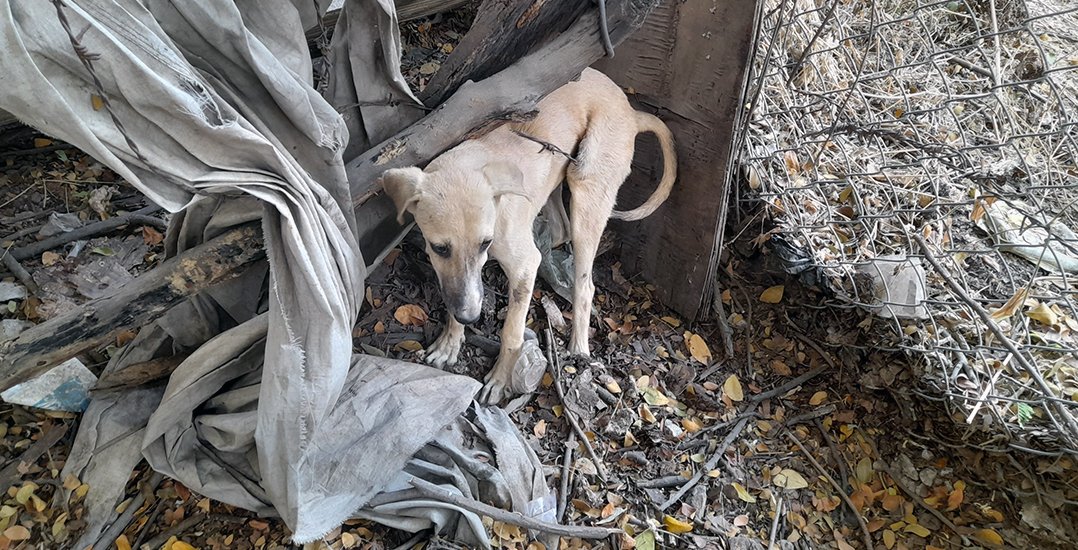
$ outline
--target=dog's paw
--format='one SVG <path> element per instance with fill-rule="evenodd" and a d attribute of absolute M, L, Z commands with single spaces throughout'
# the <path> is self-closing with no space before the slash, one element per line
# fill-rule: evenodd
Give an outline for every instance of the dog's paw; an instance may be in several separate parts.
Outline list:
<path fill-rule="evenodd" d="M 577 338 L 575 334 L 574 334 L 570 341 L 569 351 L 572 356 L 590 357 L 589 343 L 586 337 L 584 338 Z"/>
<path fill-rule="evenodd" d="M 498 378 L 492 378 L 489 374 L 488 379 L 478 396 L 478 400 L 482 403 L 489 405 L 496 405 L 511 394 L 509 387 L 509 381 Z"/>
<path fill-rule="evenodd" d="M 457 335 L 452 334 L 450 330 L 445 330 L 441 335 L 426 351 L 424 361 L 428 364 L 436 368 L 442 369 L 456 364 L 461 346 L 464 340 L 464 334 Z"/>
<path fill-rule="evenodd" d="M 504 398 L 513 394 L 512 384 L 513 374 L 520 351 L 518 350 L 514 353 L 503 350 L 494 366 L 484 378 L 485 384 L 479 395 L 480 402 L 491 405 L 496 405 Z"/>

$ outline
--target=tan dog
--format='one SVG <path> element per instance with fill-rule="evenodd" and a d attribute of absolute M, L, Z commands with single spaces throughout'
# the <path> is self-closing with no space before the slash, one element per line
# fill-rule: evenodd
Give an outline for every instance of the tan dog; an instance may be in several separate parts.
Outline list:
<path fill-rule="evenodd" d="M 570 352 L 589 356 L 588 329 L 594 290 L 591 272 L 598 245 L 608 219 L 637 220 L 649 215 L 666 200 L 677 175 L 673 137 L 665 124 L 655 116 L 633 110 L 620 88 L 598 70 L 585 69 L 578 81 L 565 84 L 538 103 L 539 115 L 531 122 L 504 125 L 482 137 L 462 143 L 431 161 L 424 171 L 416 167 L 387 170 L 379 181 L 397 205 L 401 222 L 406 211 L 412 213 L 426 240 L 428 255 L 437 274 L 447 310 L 451 313 L 447 327 L 427 352 L 426 362 L 439 368 L 455 364 L 464 336 L 464 326 L 478 320 L 483 298 L 482 268 L 489 254 L 499 262 L 510 281 L 509 305 L 501 340 L 500 355 L 479 398 L 493 404 L 505 397 L 522 345 L 527 313 L 541 256 L 533 241 L 532 225 L 536 215 L 558 185 L 566 179 L 571 192 L 570 216 L 575 268 L 573 323 Z M 636 134 L 650 131 L 659 138 L 664 158 L 664 174 L 656 191 L 643 205 L 629 212 L 612 212 L 618 191 L 630 172 Z M 575 163 L 520 133 L 576 154 Z"/>

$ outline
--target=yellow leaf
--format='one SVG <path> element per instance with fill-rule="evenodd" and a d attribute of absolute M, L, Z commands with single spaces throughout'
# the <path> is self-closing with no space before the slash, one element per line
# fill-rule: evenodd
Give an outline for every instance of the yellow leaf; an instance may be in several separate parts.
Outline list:
<path fill-rule="evenodd" d="M 30 538 L 30 533 L 28 529 L 20 525 L 17 525 L 10 527 L 3 532 L 3 536 L 13 541 L 22 541 Z"/>
<path fill-rule="evenodd" d="M 399 351 L 410 351 L 414 352 L 419 351 L 423 349 L 421 344 L 417 341 L 411 340 L 407 340 L 399 343 L 393 347 Z"/>
<path fill-rule="evenodd" d="M 882 501 L 882 505 L 885 510 L 889 511 L 893 511 L 897 509 L 901 504 L 903 500 L 902 497 L 896 494 L 888 494 L 883 497 Z"/>
<path fill-rule="evenodd" d="M 809 404 L 815 406 L 820 404 L 824 402 L 827 397 L 827 393 L 824 391 L 820 391 L 811 396 Z"/>
<path fill-rule="evenodd" d="M 69 475 L 65 479 L 63 483 L 63 488 L 69 490 L 74 490 L 79 487 L 81 483 L 78 478 L 73 475 Z"/>
<path fill-rule="evenodd" d="M 195 550 L 195 548 L 190 544 L 180 540 L 176 540 L 171 546 L 171 550 Z"/>
<path fill-rule="evenodd" d="M 917 524 L 908 524 L 904 529 L 905 533 L 906 532 L 912 533 L 919 536 L 923 538 L 927 538 L 931 535 L 931 531 L 921 525 Z"/>
<path fill-rule="evenodd" d="M 640 409 L 640 413 L 642 418 L 649 423 L 653 423 L 657 420 L 646 404 L 642 404 Z"/>
<path fill-rule="evenodd" d="M 779 473 L 772 477 L 772 481 L 775 485 L 789 489 L 799 489 L 808 487 L 808 483 L 800 473 L 790 469 L 782 469 Z"/>
<path fill-rule="evenodd" d="M 1058 322 L 1058 317 L 1045 303 L 1038 303 L 1026 313 L 1027 316 L 1047 326 L 1055 326 Z"/>
<path fill-rule="evenodd" d="M 751 504 L 756 502 L 756 499 L 750 494 L 746 488 L 736 482 L 731 485 L 735 488 L 739 499 Z"/>
<path fill-rule="evenodd" d="M 896 535 L 892 530 L 888 529 L 883 531 L 883 535 L 882 536 L 885 547 L 889 550 L 894 546 L 896 541 Z"/>
<path fill-rule="evenodd" d="M 18 489 L 15 497 L 17 502 L 22 505 L 25 505 L 33 494 L 37 487 L 36 485 L 30 482 L 28 482 Z"/>
<path fill-rule="evenodd" d="M 723 386 L 723 392 L 733 401 L 739 402 L 744 400 L 743 390 L 737 375 L 731 375 L 725 382 Z"/>
<path fill-rule="evenodd" d="M 712 356 L 706 342 L 699 335 L 686 332 L 685 334 L 688 350 L 693 359 L 701 363 L 706 365 L 711 362 Z"/>
<path fill-rule="evenodd" d="M 99 111 L 103 106 L 103 102 L 101 97 L 95 94 L 91 95 L 92 106 L 95 111 Z"/>
<path fill-rule="evenodd" d="M 75 491 L 75 495 L 79 498 L 84 497 L 90 487 L 87 483 L 82 483 Z"/>
<path fill-rule="evenodd" d="M 34 148 L 40 148 L 49 146 L 52 144 L 52 140 L 45 138 L 34 138 Z"/>
<path fill-rule="evenodd" d="M 61 257 L 57 254 L 51 251 L 47 251 L 42 254 L 41 260 L 43 265 L 48 266 L 56 265 L 55 264 Z"/>
<path fill-rule="evenodd" d="M 992 319 L 999 319 L 1013 315 L 1024 306 L 1028 295 L 1028 290 L 1024 287 L 1018 290 L 1002 307 L 991 314 Z"/>
<path fill-rule="evenodd" d="M 1000 535 L 991 529 L 982 529 L 973 536 L 983 541 L 994 545 L 1001 546 L 1005 543 Z"/>
<path fill-rule="evenodd" d="M 125 535 L 121 534 L 118 538 L 115 539 L 115 543 L 118 550 L 131 550 L 131 544 Z"/>
<path fill-rule="evenodd" d="M 355 536 L 348 532 L 343 532 L 341 535 L 341 540 L 343 548 L 351 548 L 356 544 L 357 540 Z"/>
<path fill-rule="evenodd" d="M 784 290 L 784 285 L 777 285 L 769 288 L 762 293 L 760 297 L 761 302 L 776 304 L 780 302 L 783 296 Z"/>
<path fill-rule="evenodd" d="M 428 317 L 425 311 L 419 306 L 412 304 L 407 304 L 399 307 L 394 314 L 394 318 L 403 325 L 423 326 L 428 321 Z"/>
<path fill-rule="evenodd" d="M 692 529 L 692 525 L 681 521 L 667 514 L 664 518 L 664 523 L 668 531 L 675 534 L 680 534 L 690 532 Z"/>
<path fill-rule="evenodd" d="M 680 325 L 680 321 L 677 319 L 669 316 L 665 316 L 660 319 L 669 324 L 672 328 L 676 328 Z"/>

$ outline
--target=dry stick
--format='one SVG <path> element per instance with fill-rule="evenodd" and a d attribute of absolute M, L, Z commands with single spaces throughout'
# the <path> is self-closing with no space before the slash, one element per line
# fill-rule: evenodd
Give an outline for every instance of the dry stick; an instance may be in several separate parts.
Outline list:
<path fill-rule="evenodd" d="M 138 549 L 155 522 L 157 518 L 163 510 L 167 500 L 163 498 L 159 498 L 153 510 L 149 516 L 143 528 L 139 533 L 132 547 L 133 548 Z"/>
<path fill-rule="evenodd" d="M 719 330 L 724 342 L 725 350 L 727 358 L 732 359 L 735 352 L 734 351 L 732 336 L 732 330 L 727 321 L 723 303 L 721 292 L 715 292 L 715 296 L 713 300 L 713 306 L 716 312 L 716 317 L 719 323 Z"/>
<path fill-rule="evenodd" d="M 872 450 L 873 455 L 877 458 L 876 462 L 880 467 L 892 480 L 898 487 L 920 506 L 935 516 L 961 538 L 964 546 L 970 546 L 971 542 L 958 528 L 955 524 L 945 517 L 940 511 L 933 507 L 928 505 L 920 495 L 912 491 L 901 481 L 899 477 L 886 463 L 882 458 L 874 442 L 858 427 L 856 429 L 861 438 L 868 443 Z"/>
<path fill-rule="evenodd" d="M 557 510 L 557 518 L 559 522 L 563 521 L 564 515 L 567 505 L 568 488 L 570 469 L 572 464 L 573 448 L 576 441 L 576 432 L 571 430 L 570 432 L 563 463 L 560 485 L 559 498 Z"/>
<path fill-rule="evenodd" d="M 114 541 L 119 537 L 132 521 L 135 513 L 140 509 L 145 501 L 143 493 L 139 492 L 132 500 L 123 512 L 99 537 L 96 543 L 92 545 L 95 548 L 100 548 L 107 549 L 113 546 Z M 155 472 L 151 477 L 148 483 L 155 488 L 160 483 L 163 478 L 162 474 Z"/>
<path fill-rule="evenodd" d="M 59 424 L 52 428 L 24 451 L 18 458 L 7 465 L 0 473 L 0 485 L 7 487 L 14 485 L 22 476 L 19 471 L 20 464 L 24 462 L 30 464 L 35 462 L 64 436 L 68 429 L 68 424 Z"/>
<path fill-rule="evenodd" d="M 779 496 L 775 511 L 775 515 L 774 517 L 768 544 L 767 550 L 771 550 L 774 548 L 781 515 L 784 502 L 781 496 Z"/>
<path fill-rule="evenodd" d="M 19 261 L 38 256 L 48 250 L 74 241 L 91 237 L 113 230 L 121 226 L 136 223 L 153 226 L 159 229 L 168 228 L 164 221 L 149 215 L 162 209 L 158 206 L 152 205 L 137 211 L 114 217 L 78 228 L 66 233 L 19 248 L 10 251 L 10 255 Z"/>
<path fill-rule="evenodd" d="M 548 368 L 553 379 L 558 396 L 562 403 L 566 417 L 572 427 L 584 444 L 588 453 L 596 467 L 600 479 L 605 483 L 608 478 L 604 467 L 579 422 L 579 418 L 569 407 L 566 402 L 564 390 L 561 383 L 558 372 L 560 368 L 556 346 L 551 329 L 547 326 L 546 333 L 548 344 Z"/>
<path fill-rule="evenodd" d="M 696 474 L 665 502 L 658 506 L 658 510 L 663 511 L 680 499 L 700 481 L 706 472 L 713 470 L 724 456 L 725 450 L 740 434 L 744 429 L 752 416 L 746 415 L 742 419 L 727 436 L 721 444 L 716 448 L 715 452 L 703 468 L 699 469 Z M 753 412 L 759 403 L 754 402 L 750 404 L 748 412 Z"/>
<path fill-rule="evenodd" d="M 199 512 L 174 526 L 164 531 L 141 546 L 138 550 L 157 550 L 163 546 L 171 537 L 185 532 L 197 525 L 208 517 L 208 514 L 204 512 Z"/>
<path fill-rule="evenodd" d="M 621 533 L 621 529 L 596 527 L 560 525 L 546 522 L 526 516 L 518 512 L 511 512 L 491 506 L 436 485 L 420 478 L 412 477 L 409 481 L 423 496 L 453 505 L 472 512 L 489 517 L 494 520 L 546 533 L 562 536 L 592 540 L 596 540 L 604 538 L 611 534 Z"/>
<path fill-rule="evenodd" d="M 970 297 L 942 266 L 932 253 L 924 239 L 921 235 L 914 233 L 912 237 L 919 245 L 925 258 L 942 277 L 954 293 L 975 312 L 1013 356 L 1020 365 L 1034 380 L 1046 396 L 1054 396 L 1055 392 L 1049 387 L 1041 375 L 1007 336 L 984 308 Z M 1055 408 L 1058 414 L 1071 431 L 1071 443 L 1074 447 L 1074 439 L 1078 434 L 1078 425 L 1067 409 L 1053 399 L 1049 399 L 1048 403 Z"/>
<path fill-rule="evenodd" d="M 839 467 L 844 487 L 849 484 L 849 480 L 850 476 L 843 457 L 839 452 L 835 444 L 825 428 L 822 422 L 819 418 L 815 418 L 815 424 L 817 428 L 822 434 L 837 462 Z"/>
<path fill-rule="evenodd" d="M 6 249 L 0 257 L 0 262 L 14 275 L 19 279 L 31 294 L 39 294 L 40 288 L 27 270 L 10 254 L 10 250 Z"/>
<path fill-rule="evenodd" d="M 836 491 L 854 514 L 861 530 L 866 549 L 872 549 L 873 547 L 870 533 L 866 524 L 859 510 L 854 504 L 844 490 L 811 454 L 800 440 L 787 429 L 786 435 L 797 445 L 799 449 L 816 469 L 823 475 Z"/>

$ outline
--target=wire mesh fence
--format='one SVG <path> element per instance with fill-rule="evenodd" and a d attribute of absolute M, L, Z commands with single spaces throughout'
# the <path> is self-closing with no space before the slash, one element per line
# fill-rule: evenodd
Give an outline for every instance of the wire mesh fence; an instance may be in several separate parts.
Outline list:
<path fill-rule="evenodd" d="M 874 345 L 906 350 L 924 370 L 921 393 L 946 402 L 957 420 L 967 426 L 963 442 L 992 450 L 1020 449 L 1049 455 L 1078 454 L 1078 64 L 1078 6 L 1071 0 L 764 0 L 739 154 L 744 177 L 739 199 L 762 203 L 771 229 L 764 237 L 786 262 L 789 271 L 817 274 L 814 282 L 836 297 L 836 304 L 868 309 L 893 337 Z"/>

